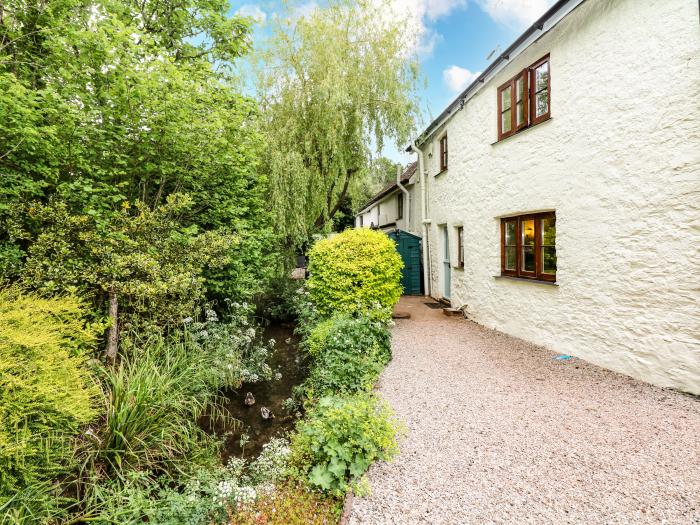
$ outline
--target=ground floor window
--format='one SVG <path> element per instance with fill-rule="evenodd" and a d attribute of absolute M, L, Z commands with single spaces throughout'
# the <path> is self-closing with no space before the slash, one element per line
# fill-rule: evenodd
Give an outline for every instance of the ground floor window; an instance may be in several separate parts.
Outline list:
<path fill-rule="evenodd" d="M 502 275 L 549 281 L 556 281 L 556 217 L 554 212 L 549 212 L 511 217 L 501 219 L 501 271 Z"/>

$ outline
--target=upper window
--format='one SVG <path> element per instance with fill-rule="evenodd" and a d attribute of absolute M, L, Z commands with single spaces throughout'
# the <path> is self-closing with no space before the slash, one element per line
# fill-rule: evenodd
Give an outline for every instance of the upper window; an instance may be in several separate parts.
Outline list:
<path fill-rule="evenodd" d="M 397 196 L 397 219 L 402 219 L 403 217 L 403 211 L 404 201 L 403 197 L 404 197 L 403 193 L 399 192 Z"/>
<path fill-rule="evenodd" d="M 440 170 L 441 172 L 447 169 L 448 165 L 448 141 L 446 133 L 440 140 Z"/>
<path fill-rule="evenodd" d="M 554 213 L 541 213 L 537 214 L 505 218 L 501 219 L 501 271 L 502 275 L 550 281 L 556 281 L 556 218 Z"/>
<path fill-rule="evenodd" d="M 549 118 L 550 114 L 550 102 L 551 88 L 549 55 L 524 70 L 504 84 L 498 88 L 498 136 L 499 140 L 509 136 L 525 128 L 539 123 Z"/>

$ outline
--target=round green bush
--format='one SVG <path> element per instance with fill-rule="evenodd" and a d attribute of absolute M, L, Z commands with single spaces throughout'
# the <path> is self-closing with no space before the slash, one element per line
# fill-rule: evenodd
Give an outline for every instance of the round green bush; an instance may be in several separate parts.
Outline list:
<path fill-rule="evenodd" d="M 397 251 L 395 242 L 382 232 L 362 228 L 348 230 L 336 236 L 318 241 L 309 252 L 309 267 L 310 275 L 307 284 L 311 299 L 321 315 L 329 316 L 337 312 L 351 312 L 379 305 L 386 309 L 391 309 L 401 296 L 402 290 L 400 283 L 403 262 Z"/>

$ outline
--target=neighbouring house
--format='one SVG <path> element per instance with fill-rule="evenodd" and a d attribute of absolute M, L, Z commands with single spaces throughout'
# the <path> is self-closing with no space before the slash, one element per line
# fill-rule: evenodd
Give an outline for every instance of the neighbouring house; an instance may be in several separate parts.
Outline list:
<path fill-rule="evenodd" d="M 407 150 L 418 154 L 417 181 L 424 187 L 417 198 L 421 216 L 426 293 L 462 309 L 475 322 L 655 384 L 700 394 L 700 34 L 698 2 L 689 0 L 560 0 L 507 49 L 432 122 Z M 379 215 L 378 225 L 394 215 Z"/>
<path fill-rule="evenodd" d="M 405 231 L 415 234 L 420 234 L 421 230 L 420 201 L 417 192 L 417 162 L 413 162 L 407 166 L 400 177 L 401 188 L 395 180 L 387 184 L 368 201 L 357 213 L 355 219 L 355 227 L 376 228 L 387 232 L 397 230 Z"/>
<path fill-rule="evenodd" d="M 412 295 L 421 295 L 424 291 L 420 233 L 421 231 L 421 215 L 420 200 L 417 171 L 417 162 L 412 162 L 400 175 L 399 181 L 393 181 L 387 184 L 364 205 L 357 214 L 355 218 L 356 227 L 375 228 L 380 229 L 385 232 L 396 241 L 398 251 L 404 263 L 401 283 L 405 294 Z"/>

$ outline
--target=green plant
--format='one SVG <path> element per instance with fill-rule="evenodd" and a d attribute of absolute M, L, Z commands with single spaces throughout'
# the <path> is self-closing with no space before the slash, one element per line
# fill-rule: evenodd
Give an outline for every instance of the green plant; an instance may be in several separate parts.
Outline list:
<path fill-rule="evenodd" d="M 231 510 L 228 520 L 228 525 L 327 525 L 338 522 L 342 509 L 342 501 L 311 491 L 305 487 L 292 483 L 287 483 L 276 487 L 274 491 L 267 492 L 260 494 L 254 502 Z"/>
<path fill-rule="evenodd" d="M 388 311 L 396 304 L 402 292 L 400 282 L 403 263 L 394 242 L 382 232 L 361 228 L 346 231 L 331 238 L 320 240 L 314 245 L 309 254 L 309 265 L 310 275 L 307 284 L 311 299 L 322 316 L 329 316 L 337 312 L 350 312 L 379 306 Z"/>
<path fill-rule="evenodd" d="M 350 487 L 351 483 L 358 481 L 373 461 L 390 459 L 397 451 L 396 438 L 397 426 L 388 405 L 371 394 L 363 393 L 347 396 L 333 396 L 321 398 L 308 414 L 306 419 L 300 421 L 292 437 L 291 454 L 291 463 L 294 474 L 312 486 L 341 495 Z"/>
<path fill-rule="evenodd" d="M 390 338 L 387 323 L 380 320 L 373 320 L 365 313 L 354 318 L 344 313 L 317 324 L 311 331 L 305 342 L 307 350 L 315 359 L 309 376 L 302 387 L 306 398 L 314 398 L 336 394 L 371 390 L 383 368 L 390 359 Z"/>
<path fill-rule="evenodd" d="M 82 426 L 96 419 L 99 388 L 86 367 L 87 354 L 94 346 L 100 325 L 87 325 L 84 316 L 84 305 L 79 299 L 69 296 L 48 299 L 25 293 L 15 287 L 0 290 L 0 507 L 3 513 L 14 514 L 16 521 L 37 519 L 53 511 L 57 496 L 56 490 L 49 482 L 54 478 L 69 472 L 72 447 L 71 442 Z"/>
<path fill-rule="evenodd" d="M 72 214 L 64 202 L 33 206 L 28 210 L 42 230 L 30 246 L 23 276 L 27 284 L 46 293 L 60 292 L 69 287 L 76 287 L 88 294 L 99 304 L 113 298 L 117 311 L 111 314 L 121 330 L 150 328 L 153 333 L 162 327 L 175 325 L 197 308 L 204 297 L 204 271 L 207 266 L 222 267 L 228 260 L 227 255 L 236 238 L 226 233 L 210 231 L 201 233 L 185 221 L 184 217 L 194 204 L 188 195 L 173 194 L 168 197 L 165 204 L 152 209 L 138 201 L 132 206 L 126 205 L 107 222 L 102 224 L 93 216 Z"/>

